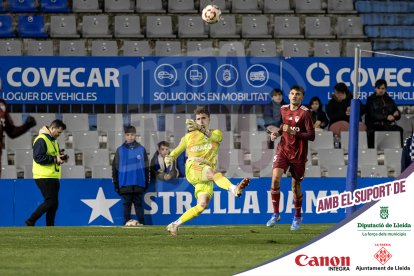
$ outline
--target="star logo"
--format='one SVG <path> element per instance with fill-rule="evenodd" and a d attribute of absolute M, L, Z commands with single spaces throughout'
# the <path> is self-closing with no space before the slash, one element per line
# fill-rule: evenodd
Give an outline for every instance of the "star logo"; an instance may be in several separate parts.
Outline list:
<path fill-rule="evenodd" d="M 97 195 L 95 199 L 81 199 L 81 201 L 93 209 L 92 210 L 89 220 L 88 225 L 100 216 L 102 216 L 108 220 L 112 223 L 114 223 L 113 220 L 110 210 L 111 207 L 117 203 L 121 199 L 106 199 L 105 195 L 101 186 L 99 189 Z"/>

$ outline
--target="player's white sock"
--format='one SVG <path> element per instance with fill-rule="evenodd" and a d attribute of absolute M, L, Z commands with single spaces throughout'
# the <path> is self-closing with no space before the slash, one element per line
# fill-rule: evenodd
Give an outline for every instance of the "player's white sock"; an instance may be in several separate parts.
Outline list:
<path fill-rule="evenodd" d="M 174 222 L 177 226 L 180 226 L 183 222 L 179 219 Z"/>
<path fill-rule="evenodd" d="M 229 190 L 235 197 L 236 195 L 236 191 L 235 193 L 236 185 L 232 184 L 229 186 Z"/>

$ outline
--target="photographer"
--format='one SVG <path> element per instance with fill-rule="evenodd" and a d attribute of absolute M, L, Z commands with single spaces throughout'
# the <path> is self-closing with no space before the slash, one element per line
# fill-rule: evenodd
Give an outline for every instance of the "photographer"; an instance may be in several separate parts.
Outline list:
<path fill-rule="evenodd" d="M 58 195 L 60 187 L 59 179 L 61 178 L 61 165 L 67 162 L 68 156 L 64 154 L 64 150 L 60 150 L 57 139 L 62 133 L 66 129 L 66 125 L 60 120 L 54 120 L 49 127 L 45 126 L 40 129 L 39 134 L 34 140 L 33 149 L 33 177 L 44 198 L 44 201 L 24 223 L 28 226 L 34 226 L 37 220 L 46 212 L 46 226 L 54 226 L 56 213 L 58 206 Z"/>

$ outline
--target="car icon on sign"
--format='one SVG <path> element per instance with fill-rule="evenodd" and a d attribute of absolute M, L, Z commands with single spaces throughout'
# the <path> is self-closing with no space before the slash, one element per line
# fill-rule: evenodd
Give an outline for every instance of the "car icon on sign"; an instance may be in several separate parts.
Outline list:
<path fill-rule="evenodd" d="M 162 80 L 163 79 L 170 79 L 170 80 L 174 78 L 174 75 L 169 73 L 166 71 L 160 71 L 157 76 L 158 78 L 158 79 Z"/>

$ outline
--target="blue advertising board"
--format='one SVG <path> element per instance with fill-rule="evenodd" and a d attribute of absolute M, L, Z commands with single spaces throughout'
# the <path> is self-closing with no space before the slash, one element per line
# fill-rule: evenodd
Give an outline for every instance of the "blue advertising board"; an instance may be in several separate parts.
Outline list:
<path fill-rule="evenodd" d="M 113 185 L 110 179 L 62 179 L 59 197 L 59 207 L 56 219 L 56 226 L 123 225 L 122 199 L 114 191 Z M 269 192 L 270 178 L 253 178 L 250 185 L 241 198 L 236 198 L 227 191 L 215 188 L 214 195 L 208 209 L 198 218 L 188 223 L 196 225 L 256 224 L 265 224 L 273 210 Z M 184 179 L 176 179 L 172 181 L 151 183 L 143 198 L 145 225 L 165 225 L 175 220 L 187 210 L 196 204 L 196 200 L 193 194 L 194 190 L 193 186 Z M 0 180 L 0 226 L 23 226 L 24 222 L 43 200 L 40 192 L 33 180 Z M 302 190 L 304 195 L 303 204 L 303 215 L 306 223 L 337 223 L 345 217 L 344 208 L 321 214 L 316 213 L 316 207 L 317 198 L 340 193 L 345 190 L 345 178 L 305 178 L 302 184 Z M 291 179 L 283 177 L 281 185 L 281 223 L 290 223 L 294 213 L 293 196 L 290 186 Z M 384 178 L 359 178 L 358 183 L 358 188 L 384 183 L 391 180 Z M 43 216 L 36 225 L 45 225 L 45 218 Z M 237 183 L 241 179 L 231 179 L 232 183 Z"/>

